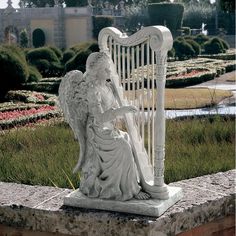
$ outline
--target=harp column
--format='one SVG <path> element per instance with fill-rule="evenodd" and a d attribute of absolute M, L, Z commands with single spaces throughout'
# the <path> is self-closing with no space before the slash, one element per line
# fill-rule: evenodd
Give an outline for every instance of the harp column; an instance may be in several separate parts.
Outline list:
<path fill-rule="evenodd" d="M 164 171 L 165 149 L 165 135 L 166 131 L 165 120 L 165 110 L 164 106 L 165 102 L 165 85 L 166 81 L 167 59 L 167 53 L 172 47 L 173 40 L 170 32 L 167 28 L 163 27 L 159 27 L 160 32 L 159 30 L 158 34 L 152 35 L 150 37 L 150 48 L 155 52 L 156 66 L 155 70 L 156 70 L 155 76 L 156 88 L 156 110 L 154 124 L 155 129 L 154 130 L 155 134 L 154 143 L 154 185 L 159 193 L 159 197 L 162 199 L 168 199 L 169 195 L 167 186 L 164 182 Z"/>
<path fill-rule="evenodd" d="M 156 101 L 155 126 L 155 140 L 154 151 L 155 155 L 154 162 L 154 185 L 161 186 L 165 185 L 164 184 L 164 171 L 165 149 L 165 111 L 164 107 L 165 93 L 166 71 L 166 62 L 167 52 L 156 51 L 156 88 L 157 86 L 156 93 L 157 91 Z"/>

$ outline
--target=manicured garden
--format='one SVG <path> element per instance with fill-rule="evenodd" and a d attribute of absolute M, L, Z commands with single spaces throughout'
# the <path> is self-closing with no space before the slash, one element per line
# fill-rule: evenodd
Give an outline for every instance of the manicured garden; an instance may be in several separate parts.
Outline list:
<path fill-rule="evenodd" d="M 61 187 L 77 187 L 79 183 L 79 175 L 72 175 L 72 170 L 77 161 L 79 153 L 79 146 L 70 128 L 63 122 L 52 125 L 40 126 L 33 128 L 22 128 L 1 132 L 0 139 L 0 181 L 4 181 L 29 184 L 51 185 Z M 166 157 L 165 179 L 167 183 L 179 180 L 216 172 L 229 170 L 234 168 L 234 163 L 235 133 L 234 131 L 235 123 L 234 119 L 217 117 L 197 119 L 199 118 L 183 120 L 167 120 Z"/>
<path fill-rule="evenodd" d="M 90 53 L 98 50 L 96 42 L 92 42 L 74 46 L 64 51 L 54 47 L 45 47 L 34 49 L 24 49 L 14 46 L 0 45 L 0 65 L 5 76 L 0 79 L 0 133 L 0 181 L 6 181 L 29 184 L 52 185 L 60 187 L 77 187 L 79 183 L 79 175 L 72 175 L 72 170 L 78 158 L 79 152 L 79 144 L 74 138 L 71 129 L 64 123 L 62 114 L 57 105 L 57 94 L 61 79 L 66 72 L 74 69 L 85 70 L 85 61 Z M 187 178 L 228 170 L 234 168 L 234 147 L 235 143 L 234 136 L 235 121 L 228 117 L 220 117 L 216 116 L 209 118 L 191 118 L 183 120 L 167 120 L 166 157 L 166 164 L 165 177 L 167 183 Z M 167 72 L 165 109 L 187 109 L 214 106 L 224 99 L 232 96 L 232 92 L 214 89 L 194 88 L 185 88 L 188 86 L 215 79 L 222 74 L 235 70 L 235 51 L 227 50 L 227 45 L 214 39 L 208 38 L 202 38 L 206 41 L 198 47 L 190 40 L 200 40 L 202 36 L 191 38 L 176 38 L 174 48 L 169 56 Z M 222 48 L 215 54 L 209 53 L 210 44 L 217 44 Z M 188 54 L 181 52 L 183 45 L 191 49 Z M 145 81 L 150 70 L 146 65 Z"/>

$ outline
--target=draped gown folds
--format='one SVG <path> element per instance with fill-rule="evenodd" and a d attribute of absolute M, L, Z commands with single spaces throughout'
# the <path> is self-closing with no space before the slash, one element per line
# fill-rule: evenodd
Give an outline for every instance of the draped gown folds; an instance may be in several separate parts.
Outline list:
<path fill-rule="evenodd" d="M 88 91 L 89 101 L 88 105 L 89 109 L 86 129 L 87 133 L 86 162 L 83 168 L 82 167 L 80 190 L 89 197 L 98 197 L 104 199 L 118 200 L 123 201 L 131 199 L 140 192 L 140 187 L 138 183 L 138 175 L 130 143 L 128 134 L 115 128 L 114 122 L 112 118 L 106 117 L 106 111 L 116 109 L 117 105 L 111 86 L 107 83 L 104 88 L 96 85 L 90 87 Z M 95 117 L 103 117 L 104 122 L 98 119 Z"/>

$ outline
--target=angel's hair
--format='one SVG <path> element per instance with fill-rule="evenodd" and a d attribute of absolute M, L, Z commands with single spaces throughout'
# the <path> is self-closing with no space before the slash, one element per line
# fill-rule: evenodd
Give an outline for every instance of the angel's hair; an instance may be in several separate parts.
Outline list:
<path fill-rule="evenodd" d="M 89 71 L 96 72 L 98 68 L 99 69 L 102 66 L 107 65 L 107 64 L 110 60 L 109 56 L 106 53 L 102 52 L 93 52 L 95 53 L 91 53 L 87 59 L 86 64 L 86 71 L 89 72 Z"/>

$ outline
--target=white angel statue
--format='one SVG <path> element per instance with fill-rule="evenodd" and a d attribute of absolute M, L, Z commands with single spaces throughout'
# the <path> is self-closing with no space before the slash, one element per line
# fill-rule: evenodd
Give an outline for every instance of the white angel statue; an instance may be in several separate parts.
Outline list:
<path fill-rule="evenodd" d="M 80 191 L 85 195 L 92 198 L 98 198 L 123 201 L 134 198 L 139 199 L 148 199 L 150 196 L 142 190 L 138 181 L 139 176 L 134 159 L 133 153 L 128 134 L 115 128 L 114 119 L 118 116 L 137 111 L 136 107 L 132 106 L 125 106 L 119 107 L 111 83 L 107 82 L 115 72 L 112 69 L 114 65 L 109 56 L 103 52 L 96 52 L 89 55 L 86 64 L 86 72 L 74 71 L 69 72 L 62 80 L 59 90 L 59 101 L 66 120 L 68 122 L 80 144 L 80 155 L 79 160 L 73 172 L 80 171 Z"/>

